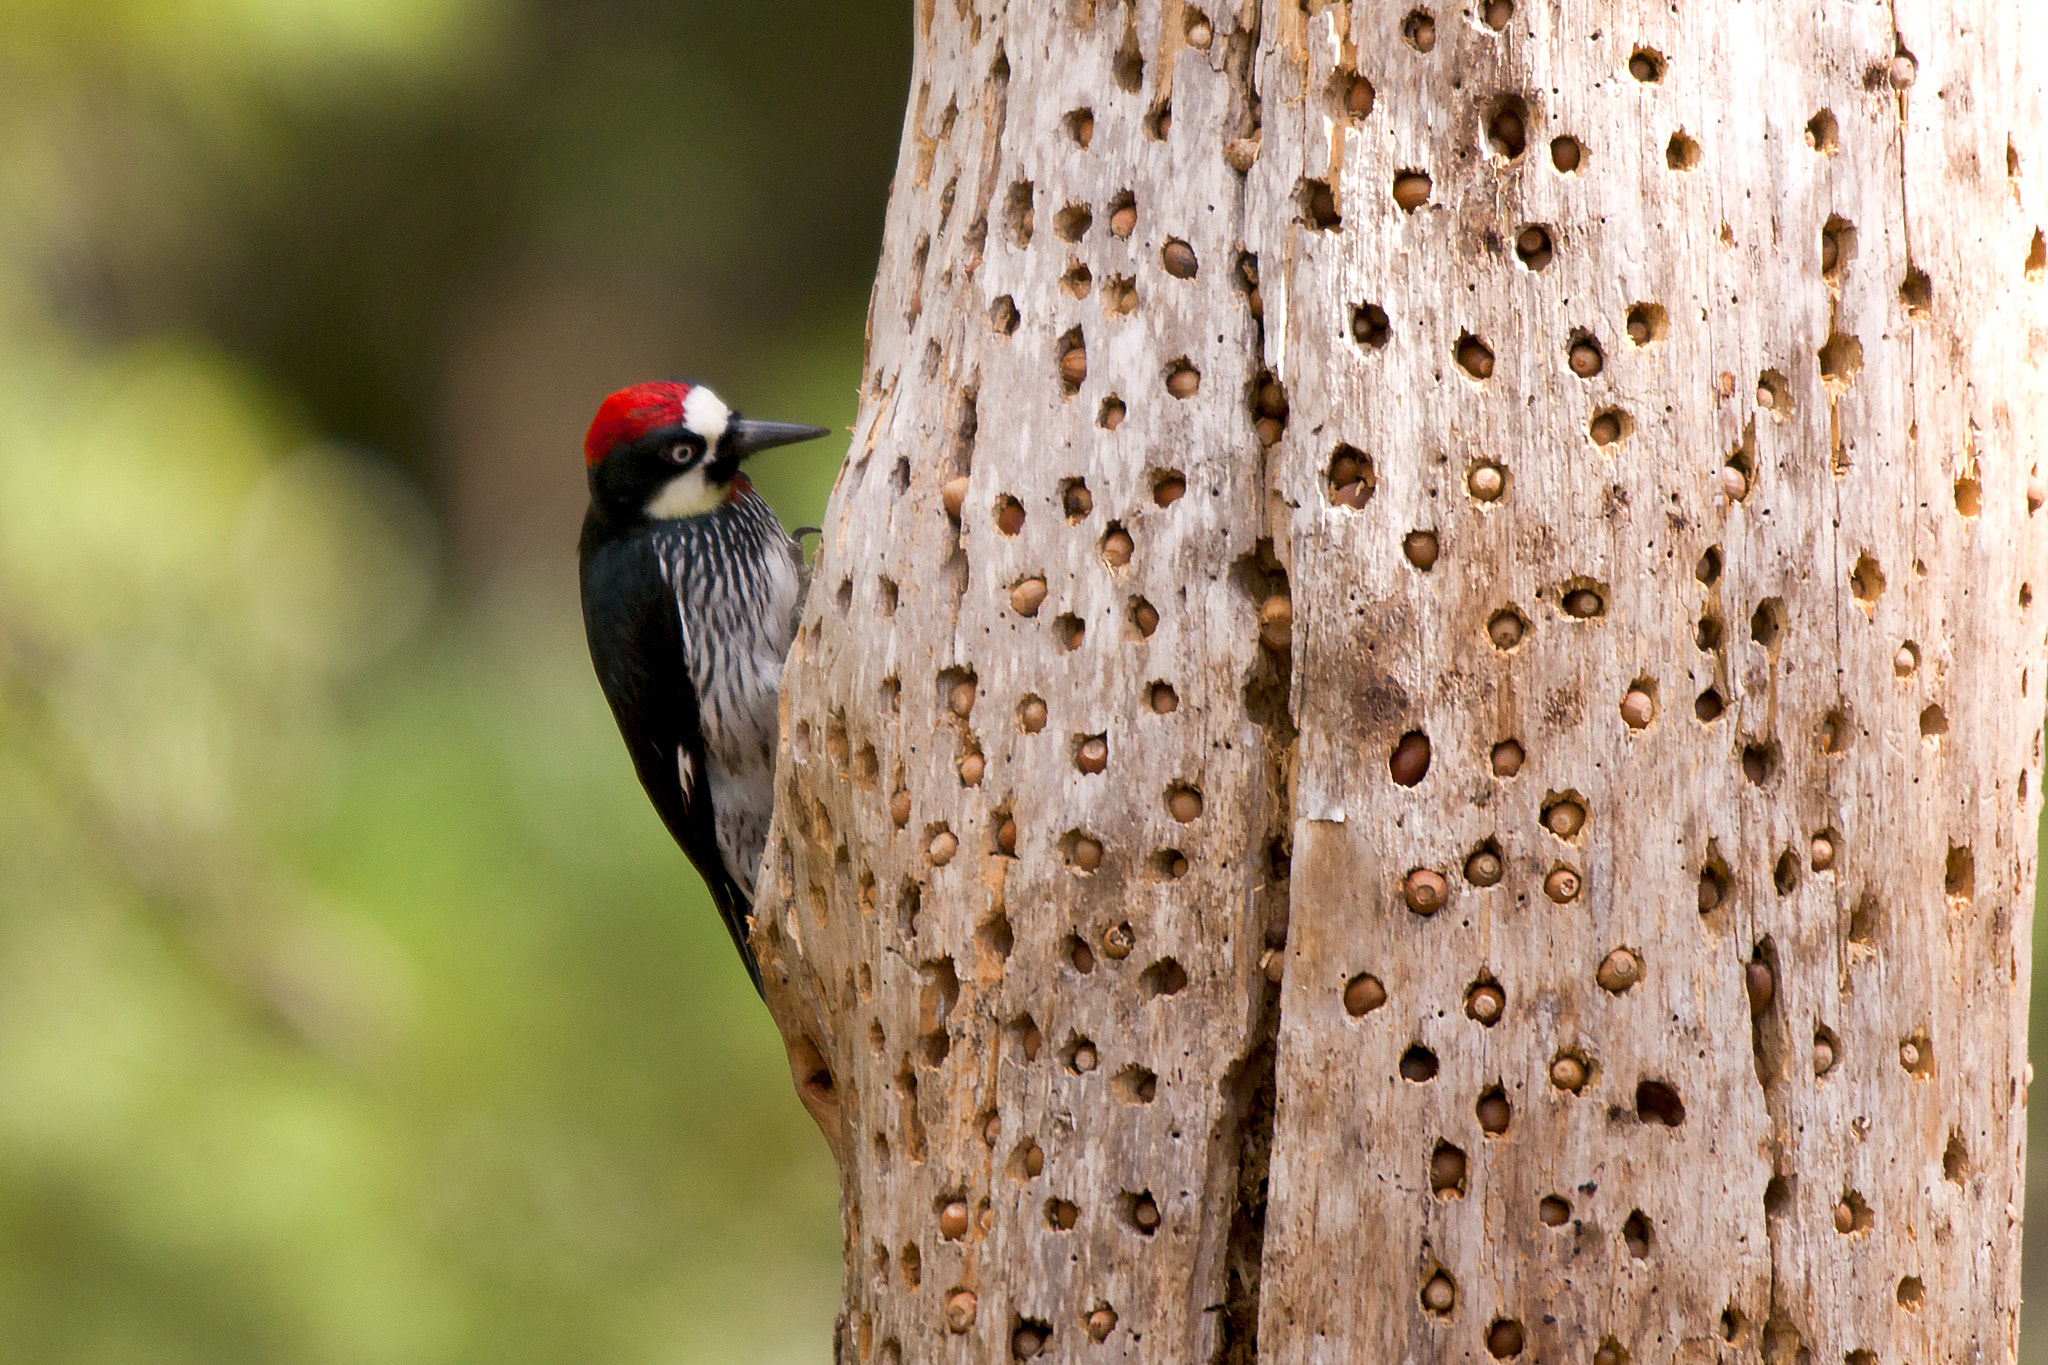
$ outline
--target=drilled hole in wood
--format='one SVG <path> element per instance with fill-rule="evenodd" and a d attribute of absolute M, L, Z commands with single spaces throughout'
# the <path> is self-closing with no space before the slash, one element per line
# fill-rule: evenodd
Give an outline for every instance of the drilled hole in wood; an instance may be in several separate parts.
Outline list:
<path fill-rule="evenodd" d="M 1483 23 L 1489 28 L 1497 32 L 1503 31 L 1513 17 L 1514 7 L 1512 0 L 1488 0 L 1483 12 Z"/>
<path fill-rule="evenodd" d="M 1842 1046 L 1839 1036 L 1832 1030 L 1823 1025 L 1816 1024 L 1811 1052 L 1813 1074 L 1817 1077 L 1825 1076 L 1833 1070 L 1842 1056 Z"/>
<path fill-rule="evenodd" d="M 1944 709 L 1937 704 L 1923 708 L 1919 718 L 1919 728 L 1923 741 L 1937 741 L 1948 733 L 1948 722 Z"/>
<path fill-rule="evenodd" d="M 1150 602 L 1141 597 L 1133 597 L 1128 601 L 1126 618 L 1134 637 L 1138 639 L 1149 639 L 1156 631 L 1159 623 L 1159 614 Z"/>
<path fill-rule="evenodd" d="M 1657 1080 L 1642 1080 L 1635 1091 L 1636 1114 L 1640 1122 L 1676 1128 L 1684 1123 L 1685 1109 L 1676 1087 L 1668 1082 Z"/>
<path fill-rule="evenodd" d="M 1550 146 L 1552 164 L 1557 171 L 1568 174 L 1577 172 L 1584 162 L 1584 147 L 1577 139 L 1567 135 L 1562 135 L 1553 139 Z"/>
<path fill-rule="evenodd" d="M 1482 1132 L 1489 1136 L 1502 1136 L 1509 1130 L 1512 1118 L 1512 1106 L 1501 1087 L 1495 1086 L 1483 1092 L 1475 1104 L 1475 1117 Z"/>
<path fill-rule="evenodd" d="M 1923 1281 L 1918 1277 L 1909 1275 L 1901 1278 L 1896 1289 L 1895 1298 L 1899 1307 L 1910 1313 L 1917 1313 L 1925 1304 L 1925 1291 Z"/>
<path fill-rule="evenodd" d="M 1493 151 L 1510 162 L 1519 160 L 1525 152 L 1527 143 L 1528 108 L 1526 102 L 1517 96 L 1503 95 L 1495 99 L 1487 110 L 1485 129 L 1486 142 Z"/>
<path fill-rule="evenodd" d="M 1127 93 L 1136 94 L 1142 89 L 1144 71 L 1142 55 L 1135 27 L 1127 28 L 1112 63 L 1112 74 L 1118 86 Z"/>
<path fill-rule="evenodd" d="M 1343 992 L 1343 1002 L 1346 1012 L 1353 1017 L 1360 1017 L 1380 1007 L 1386 1002 L 1387 996 L 1384 987 L 1377 977 L 1367 973 L 1362 973 L 1348 980 Z"/>
<path fill-rule="evenodd" d="M 1764 1211 L 1767 1218 L 1779 1218 L 1790 1212 L 1792 1207 L 1794 1179 L 1781 1174 L 1774 1174 L 1766 1185 L 1763 1198 Z"/>
<path fill-rule="evenodd" d="M 1370 80 L 1353 71 L 1341 71 L 1337 79 L 1335 93 L 1345 115 L 1354 120 L 1362 120 L 1370 116 L 1376 101 L 1376 91 Z"/>
<path fill-rule="evenodd" d="M 1392 195 L 1398 207 L 1405 212 L 1412 213 L 1427 203 L 1432 191 L 1432 179 L 1426 172 L 1416 168 L 1408 168 L 1396 171 L 1392 183 Z"/>
<path fill-rule="evenodd" d="M 2023 266 L 2023 273 L 2029 283 L 2041 283 L 2048 275 L 2048 236 L 2038 227 L 2033 234 Z"/>
<path fill-rule="evenodd" d="M 1806 123 L 1805 134 L 1807 145 L 1816 152 L 1826 156 L 1833 156 L 1839 151 L 1840 143 L 1838 121 L 1829 109 L 1822 108 Z"/>
<path fill-rule="evenodd" d="M 1900 286 L 1899 293 L 1900 302 L 1909 317 L 1915 320 L 1924 320 L 1932 315 L 1932 288 L 1929 276 L 1917 267 L 1909 266 Z"/>
<path fill-rule="evenodd" d="M 1424 1083 L 1434 1080 L 1439 1070 L 1439 1063 L 1435 1053 L 1421 1043 L 1415 1043 L 1405 1050 L 1398 1063 L 1398 1072 L 1403 1079 L 1415 1083 Z"/>
<path fill-rule="evenodd" d="M 1780 420 L 1788 419 L 1792 410 L 1792 397 L 1788 381 L 1782 373 L 1774 369 L 1768 369 L 1761 374 L 1757 382 L 1756 398 L 1758 406 Z"/>
<path fill-rule="evenodd" d="M 1665 76 L 1667 65 L 1665 57 L 1655 49 L 1639 46 L 1633 52 L 1628 62 L 1628 69 L 1631 76 L 1640 83 L 1653 84 L 1661 82 Z"/>
<path fill-rule="evenodd" d="M 1491 376 L 1495 366 L 1494 352 L 1483 341 L 1469 332 L 1460 334 L 1454 347 L 1454 357 L 1460 369 L 1473 379 L 1484 380 Z"/>
<path fill-rule="evenodd" d="M 1436 24 L 1433 14 L 1425 9 L 1418 9 L 1411 12 L 1403 21 L 1402 34 L 1404 41 L 1417 52 L 1426 54 L 1433 50 L 1436 40 Z"/>
<path fill-rule="evenodd" d="M 1169 394 L 1175 398 L 1184 400 L 1193 397 L 1199 390 L 1201 379 L 1200 372 L 1185 357 L 1169 363 L 1163 376 L 1165 386 Z"/>
<path fill-rule="evenodd" d="M 1916 642 L 1906 641 L 1895 652 L 1893 659 L 1893 670 L 1896 678 L 1903 680 L 1911 678 L 1918 669 L 1920 661 L 1920 652 Z"/>
<path fill-rule="evenodd" d="M 1154 681 L 1148 690 L 1147 698 L 1150 709 L 1156 714 L 1164 715 L 1176 712 L 1179 705 L 1177 691 L 1169 684 L 1163 681 Z"/>
<path fill-rule="evenodd" d="M 1857 1191 L 1845 1189 L 1833 1212 L 1833 1224 L 1838 1234 L 1854 1236 L 1868 1234 L 1874 1225 L 1874 1213 L 1864 1198 Z"/>
<path fill-rule="evenodd" d="M 1127 189 L 1117 193 L 1110 201 L 1109 229 L 1112 235 L 1120 239 L 1128 239 L 1134 231 L 1137 223 L 1138 213 L 1133 192 Z"/>
<path fill-rule="evenodd" d="M 1817 873 L 1824 873 L 1832 870 L 1836 863 L 1839 838 L 1832 829 L 1824 829 L 1812 835 L 1808 847 L 1808 859 L 1811 870 Z"/>
<path fill-rule="evenodd" d="M 1592 1068 L 1584 1054 L 1576 1050 L 1566 1050 L 1556 1055 L 1548 1067 L 1548 1078 L 1554 1089 L 1573 1094 L 1580 1093 L 1591 1078 Z"/>
<path fill-rule="evenodd" d="M 1467 1159 L 1463 1150 L 1443 1140 L 1439 1140 L 1432 1151 L 1429 1162 L 1429 1179 L 1432 1192 L 1440 1198 L 1461 1198 L 1466 1191 Z"/>
<path fill-rule="evenodd" d="M 1333 449 L 1326 471 L 1326 488 L 1331 504 L 1353 510 L 1362 509 L 1376 490 L 1376 476 L 1372 461 L 1364 452 L 1349 444 L 1341 443 Z"/>
<path fill-rule="evenodd" d="M 1059 284 L 1062 291 L 1076 299 L 1085 299 L 1091 291 L 1093 280 L 1092 273 L 1086 265 L 1076 261 L 1060 278 Z"/>
<path fill-rule="evenodd" d="M 1516 235 L 1515 250 L 1517 258 L 1523 266 L 1533 271 L 1545 269 L 1554 257 L 1553 240 L 1550 230 L 1542 225 L 1530 224 L 1522 227 Z"/>
<path fill-rule="evenodd" d="M 1468 857 L 1464 865 L 1465 879 L 1474 886 L 1489 887 L 1498 884 L 1504 874 L 1504 863 L 1497 842 L 1488 840 L 1473 851 Z"/>
<path fill-rule="evenodd" d="M 1354 306 L 1351 317 L 1351 334 L 1355 342 L 1371 349 L 1381 349 L 1386 346 L 1390 337 L 1390 323 L 1387 313 L 1377 304 L 1365 302 Z"/>
<path fill-rule="evenodd" d="M 1509 1359 L 1521 1355 L 1525 1344 L 1525 1334 L 1522 1325 L 1517 1321 L 1510 1319 L 1497 1319 L 1489 1326 L 1486 1338 L 1487 1349 L 1492 1356 L 1498 1359 Z"/>
<path fill-rule="evenodd" d="M 1062 835 L 1057 844 L 1062 863 L 1069 871 L 1077 875 L 1091 875 L 1100 868 L 1104 859 L 1104 847 L 1099 839 L 1082 831 L 1074 830 Z"/>
<path fill-rule="evenodd" d="M 1848 220 L 1838 215 L 1831 215 L 1823 225 L 1820 248 L 1820 262 L 1822 276 L 1831 281 L 1838 281 L 1843 271 L 1855 252 L 1857 241 L 1856 229 Z"/>
<path fill-rule="evenodd" d="M 1741 766 L 1745 778 L 1754 785 L 1764 785 L 1775 777 L 1778 769 L 1780 753 L 1776 741 L 1757 741 L 1744 746 L 1741 755 Z"/>
<path fill-rule="evenodd" d="M 1568 584 L 1560 591 L 1559 607 L 1567 617 L 1582 620 L 1599 618 L 1607 613 L 1607 591 L 1604 585 L 1577 580 Z"/>
<path fill-rule="evenodd" d="M 1072 328 L 1060 338 L 1055 348 L 1056 363 L 1063 394 L 1070 396 L 1076 392 L 1088 375 L 1088 359 L 1084 337 L 1081 328 Z"/>
<path fill-rule="evenodd" d="M 1399 740 L 1390 756 L 1389 765 L 1390 775 L 1397 784 L 1406 787 L 1415 787 L 1428 772 L 1431 759 L 1431 747 L 1427 736 L 1422 731 L 1410 731 Z"/>
<path fill-rule="evenodd" d="M 1482 977 L 1474 982 L 1467 990 L 1465 1009 L 1467 1016 L 1485 1027 L 1490 1028 L 1499 1021 L 1505 1011 L 1506 999 L 1504 989 L 1489 977 Z"/>
<path fill-rule="evenodd" d="M 1710 586 L 1717 582 L 1721 574 L 1723 563 L 1721 549 L 1717 546 L 1710 546 L 1701 555 L 1695 566 L 1694 578 L 1703 585 Z"/>
<path fill-rule="evenodd" d="M 1578 329 L 1570 335 L 1567 342 L 1567 358 L 1568 366 L 1574 375 L 1581 378 L 1591 378 L 1599 374 L 1604 367 L 1604 355 L 1596 339 L 1584 329 Z"/>
<path fill-rule="evenodd" d="M 1189 868 L 1189 861 L 1180 850 L 1171 848 L 1158 851 L 1151 855 L 1147 862 L 1148 875 L 1155 881 L 1173 881 L 1185 876 Z"/>
<path fill-rule="evenodd" d="M 1683 129 L 1673 133 L 1666 146 L 1666 162 L 1670 170 L 1681 172 L 1690 171 L 1698 165 L 1702 157 L 1701 145 Z"/>
<path fill-rule="evenodd" d="M 1864 358 L 1862 344 L 1857 337 L 1837 332 L 1831 334 L 1817 353 L 1817 357 L 1824 386 L 1830 394 L 1837 396 L 1846 391 L 1863 368 Z"/>
<path fill-rule="evenodd" d="M 1490 769 L 1496 777 L 1509 778 L 1516 775 L 1525 761 L 1526 755 L 1522 745 L 1514 739 L 1507 739 L 1497 743 L 1490 752 Z"/>
<path fill-rule="evenodd" d="M 1669 332 L 1668 314 L 1662 305 L 1638 301 L 1629 308 L 1625 321 L 1625 329 L 1631 344 L 1640 348 L 1665 340 Z"/>
<path fill-rule="evenodd" d="M 1632 1259 L 1643 1259 L 1647 1257 L 1651 1249 L 1652 1235 L 1649 1221 L 1640 1210 L 1632 1210 L 1622 1227 L 1622 1237 L 1626 1250 Z"/>
<path fill-rule="evenodd" d="M 1071 652 L 1080 648 L 1085 641 L 1086 635 L 1086 624 L 1080 617 L 1072 613 L 1063 613 L 1054 620 L 1054 635 L 1064 651 Z"/>
<path fill-rule="evenodd" d="M 1490 641 L 1497 650 L 1508 652 L 1519 646 L 1526 634 L 1528 620 L 1512 607 L 1505 607 L 1495 612 L 1489 619 L 1487 625 L 1487 634 Z"/>
<path fill-rule="evenodd" d="M 1062 1061 L 1071 1074 L 1082 1075 L 1092 1073 L 1100 1063 L 1099 1052 L 1091 1040 L 1085 1037 L 1074 1037 L 1061 1051 Z"/>
<path fill-rule="evenodd" d="M 1170 99 L 1162 99 L 1155 102 L 1148 112 L 1144 121 L 1144 126 L 1147 137 L 1154 142 L 1164 142 L 1170 137 L 1172 123 L 1172 112 Z"/>
<path fill-rule="evenodd" d="M 1583 830 L 1588 813 L 1582 799 L 1575 793 L 1553 794 L 1546 798 L 1540 809 L 1540 819 L 1543 827 L 1556 837 L 1567 840 L 1574 838 Z"/>
<path fill-rule="evenodd" d="M 1020 181 L 1012 184 L 1007 193 L 1004 210 L 1004 224 L 1014 244 L 1020 248 L 1029 247 L 1034 231 L 1034 188 L 1030 181 Z"/>
<path fill-rule="evenodd" d="M 1043 1208 L 1046 1225 L 1053 1230 L 1062 1231 L 1070 1231 L 1077 1225 L 1079 1217 L 1078 1206 L 1067 1200 L 1055 1197 L 1048 1200 Z"/>
<path fill-rule="evenodd" d="M 1318 230 L 1333 231 L 1341 227 L 1342 218 L 1334 191 L 1327 180 L 1304 178 L 1297 187 L 1297 195 L 1302 221 Z"/>
<path fill-rule="evenodd" d="M 1974 860 L 1972 852 L 1968 847 L 1950 845 L 1946 856 L 1944 872 L 1944 894 L 1951 899 L 1966 901 L 1973 898 L 1975 889 Z"/>
<path fill-rule="evenodd" d="M 1953 1184 L 1962 1185 L 1971 1171 L 1971 1165 L 1960 1129 L 1952 1129 L 1945 1147 L 1942 1162 L 1944 1179 Z"/>
<path fill-rule="evenodd" d="M 1588 434 L 1593 443 L 1604 450 L 1610 450 L 1626 441 L 1633 431 L 1633 419 L 1629 414 L 1619 408 L 1607 408 L 1596 412 L 1588 425 Z"/>
<path fill-rule="evenodd" d="M 1161 959 L 1147 967 L 1140 977 L 1140 985 L 1148 999 L 1174 995 L 1185 989 L 1188 983 L 1187 973 L 1177 960 L 1169 957 Z"/>
<path fill-rule="evenodd" d="M 1545 1196 L 1539 1203 L 1538 1210 L 1539 1221 L 1546 1227 L 1557 1228 L 1564 1226 L 1571 1218 L 1572 1207 L 1568 1200 L 1558 1195 Z"/>
<path fill-rule="evenodd" d="M 1823 718 L 1819 733 L 1819 744 L 1822 754 L 1833 756 L 1844 753 L 1850 741 L 1850 726 L 1846 712 L 1838 708 L 1829 711 Z"/>
<path fill-rule="evenodd" d="M 1118 1198 L 1118 1206 L 1122 1221 L 1142 1235 L 1149 1237 L 1156 1232 L 1161 1222 L 1161 1215 L 1153 1196 L 1148 1190 L 1135 1192 L 1127 1191 L 1121 1193 Z"/>
<path fill-rule="evenodd" d="M 1086 151 L 1092 142 L 1095 126 L 1093 110 L 1085 107 L 1074 109 L 1064 116 L 1063 123 L 1068 135 L 1076 145 Z"/>
<path fill-rule="evenodd" d="M 1139 1105 L 1153 1103 L 1157 1093 L 1157 1078 L 1154 1072 L 1142 1066 L 1133 1064 L 1122 1068 L 1111 1079 L 1111 1092 L 1121 1101 L 1127 1104 Z"/>

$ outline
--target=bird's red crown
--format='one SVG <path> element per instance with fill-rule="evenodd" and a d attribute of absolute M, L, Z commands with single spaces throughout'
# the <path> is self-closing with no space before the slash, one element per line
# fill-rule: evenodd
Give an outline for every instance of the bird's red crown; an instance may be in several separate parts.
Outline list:
<path fill-rule="evenodd" d="M 637 384 L 610 394 L 601 404 L 588 430 L 585 441 L 586 466 L 594 465 L 602 461 L 611 450 L 639 439 L 650 431 L 681 423 L 684 419 L 684 404 L 693 386 L 675 380 Z"/>

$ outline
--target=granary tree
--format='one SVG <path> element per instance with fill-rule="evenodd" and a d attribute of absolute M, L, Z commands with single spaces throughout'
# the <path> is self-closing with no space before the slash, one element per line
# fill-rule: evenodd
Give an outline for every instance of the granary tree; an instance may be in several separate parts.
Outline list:
<path fill-rule="evenodd" d="M 2005 1361 L 2016 1343 L 2028 964 L 2040 779 L 2044 241 L 2043 14 L 1998 0 L 1476 0 L 1417 8 L 1371 0 L 920 0 L 915 75 L 871 318 L 861 417 L 831 505 L 785 694 L 777 812 L 754 933 L 799 1087 L 844 1172 L 842 1362 L 1065 1360 Z"/>

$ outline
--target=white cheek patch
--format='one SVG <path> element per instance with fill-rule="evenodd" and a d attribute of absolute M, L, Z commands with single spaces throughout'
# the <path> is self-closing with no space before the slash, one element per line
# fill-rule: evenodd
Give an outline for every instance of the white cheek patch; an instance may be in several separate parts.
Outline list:
<path fill-rule="evenodd" d="M 682 416 L 686 425 L 704 439 L 708 451 L 715 452 L 727 429 L 731 415 L 730 408 L 707 387 L 698 386 L 691 389 L 683 403 Z"/>
<path fill-rule="evenodd" d="M 670 480 L 646 505 L 646 514 L 651 520 L 684 519 L 704 514 L 716 509 L 728 496 L 730 485 L 710 482 L 701 467 L 681 474 Z"/>

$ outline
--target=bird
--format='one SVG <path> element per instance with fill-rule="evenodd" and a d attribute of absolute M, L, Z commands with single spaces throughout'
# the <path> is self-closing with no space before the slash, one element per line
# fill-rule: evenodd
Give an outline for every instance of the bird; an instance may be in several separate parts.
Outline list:
<path fill-rule="evenodd" d="M 581 603 L 592 664 L 642 785 L 668 831 L 701 875 L 757 993 L 764 993 L 760 968 L 748 943 L 749 923 L 772 810 L 780 680 L 808 581 L 800 548 L 740 468 L 745 459 L 763 450 L 827 436 L 825 427 L 744 419 L 703 384 L 671 380 L 631 385 L 605 397 L 587 431 L 584 449 L 590 501 L 578 542 Z"/>

